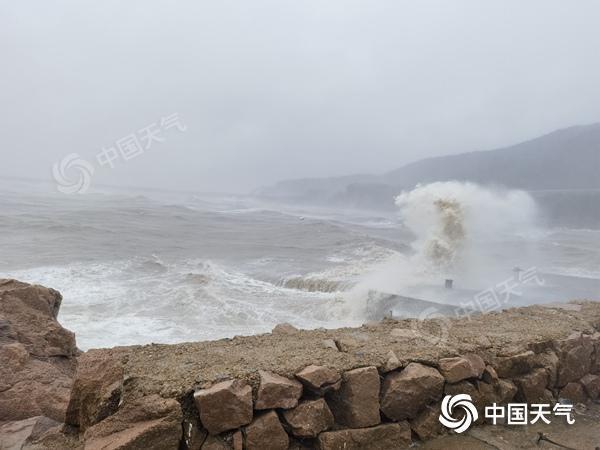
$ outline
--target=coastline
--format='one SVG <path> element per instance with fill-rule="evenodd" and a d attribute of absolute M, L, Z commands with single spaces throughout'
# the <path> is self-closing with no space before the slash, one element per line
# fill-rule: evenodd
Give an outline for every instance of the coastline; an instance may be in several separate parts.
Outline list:
<path fill-rule="evenodd" d="M 115 448 L 171 448 L 162 439 L 170 439 L 185 448 L 237 448 L 234 440 L 247 443 L 249 428 L 268 411 L 273 412 L 290 445 L 302 448 L 335 448 L 340 439 L 357 440 L 356 436 L 338 433 L 355 433 L 367 423 L 371 433 L 390 432 L 412 444 L 419 421 L 427 423 L 417 440 L 425 441 L 448 431 L 440 430 L 436 420 L 421 417 L 441 399 L 437 395 L 412 414 L 395 417 L 382 405 L 395 401 L 385 390 L 387 380 L 402 376 L 409 367 L 434 371 L 448 393 L 457 384 L 476 393 L 488 388 L 496 395 L 503 388 L 506 397 L 531 399 L 529 391 L 556 399 L 573 391 L 586 392 L 582 379 L 589 375 L 595 384 L 600 382 L 600 303 L 589 301 L 519 308 L 462 319 L 404 320 L 387 319 L 358 327 L 329 330 L 298 330 L 286 324 L 276 327 L 273 333 L 213 341 L 168 345 L 154 344 L 91 350 L 80 354 L 70 340 L 72 336 L 55 322 L 61 300 L 57 291 L 8 280 L 0 280 L 4 329 L 0 353 L 13 378 L 30 382 L 29 389 L 12 389 L 16 383 L 0 393 L 0 402 L 5 412 L 0 430 L 11 424 L 49 415 L 54 422 L 41 433 L 24 436 L 32 448 Z M 332 391 L 315 392 L 303 381 L 304 391 L 296 399 L 296 405 L 324 399 L 336 419 L 308 437 L 296 431 L 285 407 L 253 411 L 268 373 L 298 384 L 300 372 L 311 366 L 325 368 L 336 374 Z M 250 394 L 250 416 L 218 433 L 198 415 L 198 392 L 206 392 L 232 380 Z M 357 414 L 372 401 L 383 411 L 366 422 L 340 419 L 331 395 L 350 395 L 343 403 L 357 409 Z M 59 370 L 64 376 L 61 400 L 51 402 L 62 407 L 53 409 L 38 400 L 56 391 L 56 385 L 43 383 L 48 377 L 31 369 L 43 362 L 48 370 Z M 367 396 L 357 403 L 348 392 L 348 378 L 367 370 L 377 375 L 369 381 L 361 375 L 356 382 L 359 391 L 377 383 L 376 396 Z M 442 369 L 448 360 L 468 359 L 474 354 L 478 363 L 457 378 Z M 39 323 L 50 328 L 29 331 L 31 314 L 45 319 Z M 529 389 L 527 380 L 535 373 L 543 374 L 544 382 Z M 219 401 L 213 413 L 227 423 L 227 415 L 218 413 Z M 213 440 L 222 447 L 206 447 Z M 497 375 L 486 381 L 484 372 Z M 236 407 L 232 406 L 227 414 L 235 416 Z M 584 402 L 595 400 L 584 392 Z M 62 412 L 68 425 L 60 425 Z M 62 336 L 60 343 L 69 345 L 58 345 L 55 336 Z M 328 438 L 334 447 L 325 447 Z M 31 407 L 15 409 L 17 404 Z"/>

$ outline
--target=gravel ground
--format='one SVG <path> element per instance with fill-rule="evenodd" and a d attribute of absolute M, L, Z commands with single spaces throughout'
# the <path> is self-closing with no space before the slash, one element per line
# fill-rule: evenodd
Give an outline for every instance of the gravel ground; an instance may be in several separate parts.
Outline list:
<path fill-rule="evenodd" d="M 437 319 L 424 321 L 387 319 L 381 322 L 366 324 L 358 328 L 303 330 L 234 338 L 215 341 L 187 343 L 172 345 L 150 345 L 113 348 L 100 351 L 113 353 L 124 360 L 126 376 L 125 396 L 137 396 L 158 393 L 166 397 L 182 399 L 196 387 L 205 387 L 217 381 L 230 378 L 246 379 L 256 388 L 258 380 L 257 370 L 267 370 L 286 376 L 291 376 L 309 364 L 327 365 L 342 371 L 369 365 L 382 366 L 388 358 L 387 354 L 391 349 L 401 361 L 432 362 L 440 358 L 477 350 L 481 354 L 504 356 L 522 352 L 532 343 L 543 343 L 566 337 L 574 331 L 590 333 L 600 329 L 600 303 L 583 301 L 562 305 L 534 306 L 460 319 Z"/>

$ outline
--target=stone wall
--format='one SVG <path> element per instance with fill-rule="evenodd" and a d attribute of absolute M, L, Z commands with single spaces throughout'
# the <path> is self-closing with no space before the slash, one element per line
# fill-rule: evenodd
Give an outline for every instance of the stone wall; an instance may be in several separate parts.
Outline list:
<path fill-rule="evenodd" d="M 490 317 L 499 331 L 496 336 L 491 330 L 478 340 L 468 339 L 462 352 L 454 340 L 461 336 L 456 327 L 479 328 L 482 318 L 452 323 L 447 342 L 438 342 L 439 355 L 398 350 L 398 343 L 409 345 L 421 339 L 412 322 L 388 320 L 380 324 L 370 324 L 360 329 L 329 331 L 333 345 L 326 339 L 309 339 L 313 332 L 296 330 L 289 326 L 278 327 L 274 334 L 261 336 L 262 352 L 276 356 L 290 339 L 305 340 L 305 359 L 310 361 L 310 347 L 315 345 L 316 362 L 290 372 L 291 365 L 282 360 L 279 372 L 272 358 L 252 360 L 244 357 L 244 350 L 250 351 L 256 341 L 252 338 L 237 338 L 207 345 L 207 354 L 222 355 L 223 347 L 234 353 L 225 358 L 216 357 L 212 360 L 223 372 L 213 380 L 197 379 L 192 390 L 179 385 L 179 394 L 162 416 L 151 413 L 173 387 L 174 378 L 166 377 L 161 384 L 163 369 L 155 366 L 156 376 L 140 375 L 141 361 L 160 361 L 179 349 L 185 355 L 185 346 L 150 346 L 110 353 L 103 351 L 92 352 L 81 358 L 69 411 L 91 404 L 88 396 L 76 393 L 94 393 L 95 401 L 92 416 L 85 414 L 69 418 L 71 424 L 79 427 L 89 448 L 118 448 L 110 440 L 115 431 L 106 425 L 107 419 L 122 425 L 132 412 L 110 400 L 117 392 L 125 405 L 136 400 L 131 409 L 147 408 L 152 421 L 134 422 L 127 432 L 133 435 L 131 448 L 138 448 L 140 436 L 155 435 L 154 427 L 161 429 L 159 443 L 144 442 L 144 447 L 165 448 L 179 442 L 182 449 L 258 449 L 318 448 L 323 450 L 344 449 L 384 449 L 407 448 L 416 441 L 426 441 L 449 432 L 439 423 L 440 403 L 445 395 L 470 394 L 479 412 L 479 424 L 484 423 L 484 406 L 511 402 L 548 403 L 561 399 L 581 404 L 599 399 L 600 393 L 600 362 L 599 303 L 556 307 L 516 309 Z M 374 353 L 389 347 L 385 357 L 374 364 L 372 359 L 355 351 L 349 336 L 363 344 L 357 347 L 365 351 L 371 341 Z M 363 360 L 364 364 L 340 364 L 338 357 L 348 353 Z M 515 321 L 521 328 L 528 322 L 537 337 L 515 332 Z M 370 327 L 377 331 L 376 336 L 365 337 L 355 333 Z M 129 389 L 121 383 L 123 371 L 132 375 Z M 323 348 L 331 355 L 331 364 L 324 363 L 320 353 Z M 117 371 L 107 361 L 125 361 Z M 173 361 L 192 360 L 193 355 L 176 357 Z M 141 350 L 149 353 L 142 359 L 135 357 Z M 493 343 L 502 336 L 502 344 L 498 349 Z M 546 326 L 537 330 L 540 319 Z M 271 340 L 278 343 L 269 348 Z"/>
<path fill-rule="evenodd" d="M 440 403 L 445 395 L 469 394 L 480 413 L 478 425 L 484 424 L 484 406 L 512 402 L 551 403 L 559 400 L 585 404 L 600 399 L 600 303 L 580 303 L 522 308 L 471 318 L 425 321 L 391 320 L 338 330 L 297 330 L 289 325 L 280 325 L 270 334 L 187 344 L 138 346 L 89 351 L 79 356 L 64 426 L 29 441 L 27 448 L 250 450 L 277 449 L 400 449 L 450 433 L 439 421 Z"/>

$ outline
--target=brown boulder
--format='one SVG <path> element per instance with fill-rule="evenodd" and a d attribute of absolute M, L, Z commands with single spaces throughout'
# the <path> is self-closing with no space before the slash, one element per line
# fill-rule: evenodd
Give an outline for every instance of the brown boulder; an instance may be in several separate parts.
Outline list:
<path fill-rule="evenodd" d="M 62 299 L 61 295 L 55 290 L 11 280 L 0 281 L 0 421 L 16 421 L 37 416 L 44 416 L 61 422 L 64 421 L 78 351 L 76 347 L 74 334 L 62 327 L 56 320 Z"/>
<path fill-rule="evenodd" d="M 241 431 L 239 430 L 238 430 L 233 433 L 232 438 L 232 444 L 233 450 L 243 450 L 243 436 Z"/>
<path fill-rule="evenodd" d="M 494 362 L 494 367 L 499 377 L 504 378 L 511 378 L 531 372 L 536 365 L 536 357 L 535 353 L 531 351 L 504 357 L 497 357 Z"/>
<path fill-rule="evenodd" d="M 123 367 L 120 360 L 110 355 L 106 350 L 90 350 L 82 355 L 79 359 L 66 416 L 66 423 L 75 426 L 79 426 L 81 432 L 85 431 L 88 427 L 99 422 L 117 411 L 123 387 Z"/>
<path fill-rule="evenodd" d="M 299 381 L 289 379 L 266 371 L 259 371 L 260 380 L 255 407 L 257 410 L 281 408 L 284 409 L 289 409 L 297 406 L 298 401 L 302 394 L 302 385 Z"/>
<path fill-rule="evenodd" d="M 246 442 L 246 450 L 287 450 L 289 442 L 288 436 L 280 422 L 276 412 L 272 411 L 262 414 L 254 419 L 252 423 L 245 428 Z"/>
<path fill-rule="evenodd" d="M 555 387 L 557 382 L 558 372 L 559 359 L 557 355 L 552 351 L 545 351 L 544 353 L 536 354 L 537 366 L 545 369 L 548 375 L 548 387 L 551 388 Z"/>
<path fill-rule="evenodd" d="M 381 370 L 385 373 L 393 371 L 402 367 L 402 363 L 394 352 L 390 350 L 386 356 L 388 358 L 387 359 Z"/>
<path fill-rule="evenodd" d="M 353 428 L 362 428 L 380 424 L 379 393 L 380 395 L 380 378 L 376 367 L 372 366 L 353 370 L 343 373 L 341 388 L 336 392 L 332 393 L 328 400 L 329 405 L 337 423 L 346 427 Z"/>
<path fill-rule="evenodd" d="M 293 435 L 302 438 L 313 438 L 323 431 L 327 430 L 333 426 L 334 422 L 334 418 L 327 404 L 324 399 L 320 399 L 301 402 L 296 408 L 284 411 L 283 415 L 287 423 L 290 427 Z"/>
<path fill-rule="evenodd" d="M 511 402 L 514 398 L 518 391 L 518 389 L 512 381 L 508 380 L 500 379 L 495 387 L 495 391 L 497 396 L 496 399 L 498 404 L 505 405 Z"/>
<path fill-rule="evenodd" d="M 289 335 L 297 333 L 299 330 L 295 327 L 292 325 L 288 323 L 282 323 L 275 326 L 272 331 L 272 334 Z"/>
<path fill-rule="evenodd" d="M 578 380 L 590 372 L 592 360 L 591 358 L 594 351 L 594 347 L 590 336 L 584 335 L 580 333 L 574 333 L 566 339 L 558 341 L 555 344 L 557 351 L 558 360 L 557 386 L 560 387 L 566 386 L 569 382 L 573 382 Z"/>
<path fill-rule="evenodd" d="M 199 412 L 201 421 L 203 425 L 209 433 L 214 435 L 249 424 L 252 420 L 253 413 L 252 390 L 250 386 L 244 382 L 239 380 L 231 380 L 218 383 L 207 389 L 203 389 L 194 393 L 194 398 L 196 406 Z"/>
<path fill-rule="evenodd" d="M 584 388 L 588 396 L 593 400 L 598 400 L 600 397 L 600 375 L 588 374 L 581 379 L 580 382 Z"/>
<path fill-rule="evenodd" d="M 518 394 L 517 398 L 519 401 L 531 404 L 534 403 L 544 403 L 552 401 L 552 394 L 547 390 L 548 384 L 548 374 L 546 370 L 542 368 L 539 368 L 526 375 L 514 379 L 514 382 L 518 388 Z"/>
<path fill-rule="evenodd" d="M 301 383 L 313 392 L 322 395 L 327 392 L 339 389 L 341 385 L 341 375 L 334 369 L 323 366 L 309 365 L 295 375 Z"/>
<path fill-rule="evenodd" d="M 444 428 L 439 420 L 441 409 L 441 403 L 436 403 L 438 404 L 428 406 L 414 419 L 410 421 L 410 426 L 413 432 L 423 441 L 431 439 L 444 433 Z"/>
<path fill-rule="evenodd" d="M 39 357 L 55 357 L 59 356 L 69 358 L 77 355 L 77 349 L 75 343 L 75 337 L 73 333 L 63 328 L 56 320 L 62 300 L 61 294 L 57 291 L 37 285 L 31 285 L 13 280 L 0 280 L 0 314 L 9 322 L 9 326 L 18 336 L 18 341 L 24 344 L 30 354 Z"/>
<path fill-rule="evenodd" d="M 232 447 L 225 442 L 224 440 L 219 437 L 215 436 L 211 436 L 209 435 L 206 439 L 202 445 L 201 450 L 232 450 Z"/>
<path fill-rule="evenodd" d="M 456 383 L 463 380 L 471 378 L 480 378 L 485 369 L 485 364 L 482 358 L 475 354 L 470 354 L 465 356 L 449 358 L 444 358 L 439 361 L 439 369 L 442 374 L 448 383 Z"/>
<path fill-rule="evenodd" d="M 384 424 L 370 428 L 354 429 L 324 432 L 319 435 L 319 448 L 322 450 L 376 450 L 405 449 L 411 447 L 411 432 L 410 428 L 406 422 L 402 422 L 391 424 Z"/>
<path fill-rule="evenodd" d="M 381 411 L 390 419 L 397 421 L 415 418 L 422 409 L 428 404 L 441 399 L 444 386 L 444 378 L 436 369 L 417 363 L 410 363 L 402 372 L 393 372 L 385 376 L 382 388 L 381 399 Z"/>
<path fill-rule="evenodd" d="M 44 433 L 53 428 L 59 428 L 61 424 L 54 420 L 42 416 L 38 416 L 18 421 L 8 422 L 0 426 L 0 449 L 5 450 L 15 450 L 24 448 L 42 436 Z"/>
<path fill-rule="evenodd" d="M 87 429 L 84 434 L 85 450 L 115 449 L 130 450 L 160 450 L 170 448 L 178 448 L 182 435 L 182 416 L 181 407 L 177 401 L 172 399 L 164 399 L 156 395 L 152 395 L 124 403 L 116 413 Z"/>
<path fill-rule="evenodd" d="M 570 401 L 575 404 L 578 403 L 584 403 L 587 401 L 587 397 L 585 391 L 583 387 L 580 383 L 574 382 L 570 382 L 564 387 L 560 390 L 559 395 L 559 399 L 566 399 Z"/>
<path fill-rule="evenodd" d="M 488 365 L 485 369 L 482 375 L 482 379 L 485 383 L 490 384 L 498 383 L 499 377 L 496 371 L 493 367 Z"/>

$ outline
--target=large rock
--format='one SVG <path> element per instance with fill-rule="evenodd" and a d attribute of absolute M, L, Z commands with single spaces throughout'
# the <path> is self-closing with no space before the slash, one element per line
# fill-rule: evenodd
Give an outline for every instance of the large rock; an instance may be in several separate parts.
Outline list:
<path fill-rule="evenodd" d="M 75 357 L 78 353 L 75 343 L 74 334 L 62 327 L 56 320 L 62 298 L 57 291 L 12 280 L 0 280 L 0 421 L 16 421 L 37 416 L 44 416 L 62 422 L 64 420 L 72 383 L 72 378 L 76 364 Z"/>
<path fill-rule="evenodd" d="M 285 420 L 290 427 L 293 435 L 302 438 L 314 438 L 320 433 L 331 428 L 334 423 L 334 418 L 327 404 L 324 399 L 320 399 L 301 402 L 296 408 L 284 411 L 283 414 Z"/>
<path fill-rule="evenodd" d="M 231 380 L 218 383 L 207 389 L 200 390 L 194 393 L 194 400 L 200 415 L 200 420 L 209 433 L 214 435 L 246 425 L 252 421 L 253 413 L 252 390 L 250 386 L 242 381 L 238 380 Z"/>
<path fill-rule="evenodd" d="M 352 370 L 344 373 L 343 375 L 341 388 L 329 397 L 328 402 L 333 413 L 337 423 L 346 427 L 353 428 L 363 428 L 379 424 L 380 420 L 379 395 L 380 395 L 380 378 L 376 367 L 371 366 Z"/>
<path fill-rule="evenodd" d="M 513 379 L 518 389 L 518 400 L 529 404 L 536 403 L 547 403 L 552 401 L 552 393 L 547 389 L 548 385 L 548 372 L 543 368 L 539 368 L 526 375 Z"/>
<path fill-rule="evenodd" d="M 566 386 L 569 382 L 573 382 L 578 380 L 590 372 L 592 361 L 592 355 L 594 352 L 594 347 L 592 343 L 591 336 L 584 335 L 581 333 L 574 333 L 566 339 L 557 341 L 555 344 L 559 361 L 558 365 L 557 384 L 558 387 Z"/>
<path fill-rule="evenodd" d="M 510 380 L 500 379 L 496 385 L 494 386 L 496 395 L 496 403 L 503 405 L 510 403 L 514 398 L 518 391 L 518 389 L 514 383 Z"/>
<path fill-rule="evenodd" d="M 116 412 L 120 401 L 123 385 L 123 367 L 120 360 L 110 355 L 107 351 L 99 350 L 89 350 L 78 359 L 78 365 L 66 416 L 66 423 L 80 427 L 80 431 L 84 432 L 88 427 L 97 423 Z"/>
<path fill-rule="evenodd" d="M 584 403 L 587 401 L 587 397 L 584 388 L 580 383 L 574 382 L 570 382 L 564 387 L 560 390 L 559 394 L 559 398 L 568 400 L 575 404 L 580 403 Z"/>
<path fill-rule="evenodd" d="M 50 429 L 59 427 L 60 423 L 46 417 L 38 416 L 18 421 L 8 422 L 0 426 L 0 449 L 5 450 L 20 450 L 33 442 L 39 438 Z"/>
<path fill-rule="evenodd" d="M 482 358 L 475 354 L 470 354 L 464 356 L 449 358 L 444 358 L 439 361 L 439 369 L 442 374 L 448 383 L 456 383 L 463 380 L 471 378 L 480 378 L 485 370 L 485 364 Z"/>
<path fill-rule="evenodd" d="M 559 359 L 555 352 L 546 350 L 545 352 L 536 355 L 537 365 L 542 368 L 546 370 L 548 377 L 548 382 L 547 384 L 549 388 L 555 387 L 557 383 L 558 371 Z"/>
<path fill-rule="evenodd" d="M 288 450 L 289 440 L 288 436 L 280 422 L 276 412 L 271 411 L 262 414 L 255 418 L 251 424 L 247 426 L 245 430 L 246 438 L 246 450 Z"/>
<path fill-rule="evenodd" d="M 436 369 L 417 363 L 410 363 L 403 371 L 388 374 L 384 379 L 381 396 L 381 410 L 389 419 L 397 421 L 415 418 L 426 405 L 441 399 L 444 386 L 444 378 Z"/>
<path fill-rule="evenodd" d="M 85 444 L 85 450 L 106 450 L 110 449 L 135 450 L 153 450 L 174 449 L 178 448 L 182 435 L 182 418 L 181 405 L 174 399 L 163 399 L 156 394 L 124 403 L 116 413 L 87 429 L 84 434 Z"/>
<path fill-rule="evenodd" d="M 278 324 L 273 328 L 272 333 L 274 334 L 287 335 L 291 335 L 296 334 L 299 330 L 295 327 L 292 325 L 288 323 L 280 323 L 282 324 Z"/>
<path fill-rule="evenodd" d="M 383 424 L 372 428 L 354 429 L 324 432 L 319 435 L 319 448 L 322 450 L 376 450 L 405 449 L 411 447 L 411 432 L 410 428 L 406 422 L 390 424 Z"/>
<path fill-rule="evenodd" d="M 398 369 L 402 367 L 402 363 L 395 353 L 391 349 L 387 354 L 386 356 L 387 358 L 381 370 L 385 373 L 393 371 Z"/>
<path fill-rule="evenodd" d="M 498 383 L 499 377 L 496 371 L 493 367 L 488 365 L 485 369 L 482 375 L 482 379 L 485 383 L 490 384 Z"/>
<path fill-rule="evenodd" d="M 439 418 L 441 411 L 441 403 L 428 406 L 414 419 L 410 421 L 410 426 L 413 432 L 423 441 L 431 439 L 444 433 L 444 428 L 440 422 Z"/>
<path fill-rule="evenodd" d="M 305 368 L 296 374 L 296 377 L 311 391 L 322 396 L 325 393 L 339 389 L 341 385 L 341 375 L 334 369 L 323 366 L 310 365 Z"/>
<path fill-rule="evenodd" d="M 526 352 L 504 357 L 497 357 L 495 360 L 493 365 L 499 377 L 504 378 L 511 378 L 531 372 L 536 366 L 536 354 L 532 351 L 526 351 Z"/>
<path fill-rule="evenodd" d="M 232 446 L 228 445 L 224 440 L 216 436 L 208 436 L 202 445 L 201 450 L 232 450 Z"/>
<path fill-rule="evenodd" d="M 588 374 L 581 379 L 580 382 L 584 388 L 584 389 L 587 394 L 592 400 L 596 400 L 600 399 L 600 375 Z"/>
<path fill-rule="evenodd" d="M 299 398 L 301 397 L 303 388 L 301 383 L 266 371 L 259 371 L 260 380 L 255 407 L 256 410 L 283 408 L 284 409 L 289 409 L 297 406 Z"/>

